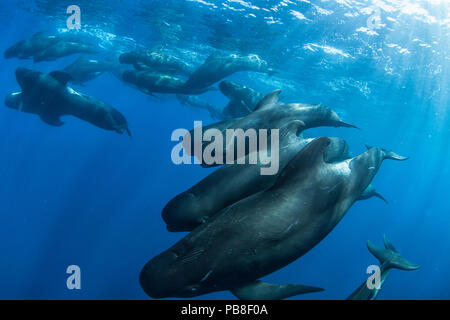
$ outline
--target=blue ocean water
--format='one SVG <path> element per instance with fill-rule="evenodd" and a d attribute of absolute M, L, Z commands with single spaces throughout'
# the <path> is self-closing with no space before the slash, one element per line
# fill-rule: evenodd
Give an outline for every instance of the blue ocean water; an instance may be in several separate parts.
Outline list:
<path fill-rule="evenodd" d="M 329 236 L 302 258 L 264 279 L 276 283 L 301 283 L 325 288 L 324 292 L 294 297 L 300 299 L 344 299 L 367 278 L 366 267 L 377 262 L 364 245 L 368 239 L 380 246 L 385 233 L 407 259 L 422 266 L 412 273 L 394 270 L 384 285 L 379 299 L 450 299 L 450 210 L 449 197 L 450 165 L 449 69 L 450 63 L 449 3 L 443 0 L 311 1 L 226 0 L 86 1 L 15 0 L 0 2 L 0 20 L 2 24 L 1 51 L 41 30 L 65 30 L 67 17 L 66 8 L 73 3 L 81 8 L 82 32 L 98 40 L 106 52 L 123 52 L 137 48 L 160 46 L 181 53 L 191 63 L 198 65 L 215 50 L 259 55 L 278 71 L 274 76 L 248 72 L 235 74 L 229 78 L 266 92 L 282 88 L 282 100 L 288 102 L 321 103 L 334 108 L 346 121 L 361 127 L 359 131 L 343 128 L 319 128 L 307 131 L 310 136 L 338 136 L 347 140 L 354 155 L 363 152 L 366 144 L 380 146 L 410 157 L 406 162 L 385 161 L 373 183 L 390 204 L 374 199 L 356 203 Z M 178 128 L 192 129 L 195 119 L 207 124 L 215 122 L 206 111 L 180 105 L 173 95 L 148 96 L 107 73 L 81 86 L 72 86 L 78 91 L 92 95 L 112 105 L 127 117 L 134 138 L 101 129 L 72 117 L 63 118 L 65 125 L 59 128 L 46 125 L 35 116 L 2 107 L 0 111 L 0 299 L 147 299 L 138 282 L 139 271 L 147 261 L 182 238 L 185 233 L 168 233 L 160 215 L 166 203 L 214 170 L 192 165 L 175 165 L 171 160 L 171 133 Z M 77 58 L 73 55 L 50 62 L 35 63 L 31 60 L 0 59 L 0 97 L 19 90 L 13 71 L 20 66 L 47 72 L 62 69 Z M 82 272 L 82 290 L 68 290 L 66 268 L 70 265 L 79 265 Z M 217 91 L 200 96 L 214 105 L 225 106 L 228 101 Z M 230 292 L 219 292 L 198 297 L 208 299 L 232 299 Z"/>

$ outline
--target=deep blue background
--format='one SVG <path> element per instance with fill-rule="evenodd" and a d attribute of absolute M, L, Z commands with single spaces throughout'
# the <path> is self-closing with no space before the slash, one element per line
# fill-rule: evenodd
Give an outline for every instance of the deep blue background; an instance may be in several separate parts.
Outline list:
<path fill-rule="evenodd" d="M 138 275 L 146 261 L 167 248 L 184 235 L 168 233 L 160 216 L 162 208 L 174 196 L 190 187 L 211 171 L 195 166 L 175 166 L 169 157 L 174 143 L 170 141 L 171 132 L 178 128 L 192 128 L 194 120 L 213 121 L 206 112 L 179 105 L 174 97 L 166 96 L 155 99 L 125 85 L 115 78 L 106 74 L 76 90 L 99 97 L 117 108 L 128 118 L 133 138 L 102 130 L 74 118 L 63 118 L 66 123 L 62 128 L 49 127 L 33 115 L 19 113 L 3 106 L 0 110 L 0 299 L 147 299 L 139 285 Z M 324 68 L 320 74 L 305 70 L 296 73 L 297 80 L 307 85 L 285 96 L 285 101 L 315 103 L 322 102 L 337 110 L 346 120 L 359 126 L 362 130 L 321 128 L 312 130 L 307 134 L 340 136 L 348 141 L 354 154 L 364 151 L 364 144 L 378 145 L 411 157 L 407 162 L 386 161 L 374 181 L 375 187 L 390 201 L 389 206 L 376 199 L 356 203 L 332 233 L 308 254 L 289 266 L 267 277 L 269 281 L 282 283 L 293 282 L 323 287 L 325 292 L 301 296 L 300 299 L 341 299 L 346 297 L 368 276 L 364 273 L 368 265 L 377 263 L 364 246 L 367 239 L 381 246 L 382 234 L 386 234 L 407 259 L 422 265 L 420 270 L 412 272 L 394 271 L 386 283 L 380 299 L 450 299 L 450 239 L 449 170 L 448 58 L 437 61 L 414 53 L 408 58 L 410 67 L 425 71 L 431 61 L 442 64 L 441 73 L 432 78 L 427 72 L 403 75 L 410 70 L 399 68 L 400 78 L 389 78 L 371 67 L 376 63 L 369 58 L 355 58 L 348 70 L 379 87 L 366 96 L 344 91 L 334 91 L 322 85 L 323 80 L 342 77 Z M 42 29 L 58 26 L 42 13 L 29 12 L 9 1 L 0 5 L 2 32 L 0 51 Z M 20 89 L 13 74 L 16 67 L 23 66 L 47 72 L 61 68 L 75 60 L 74 56 L 47 63 L 33 64 L 31 60 L 0 59 L 0 97 Z M 66 289 L 66 267 L 72 264 L 80 265 L 82 272 L 82 291 Z M 225 106 L 226 100 L 216 93 L 206 97 L 211 102 Z M 233 298 L 229 292 L 220 292 L 202 298 Z M 332 64 L 334 57 L 320 51 L 315 59 L 330 59 Z M 432 100 L 428 91 L 437 80 L 438 88 Z M 448 38 L 443 33 L 440 48 L 448 48 Z M 262 90 L 269 91 L 278 86 L 274 79 L 270 89 L 255 83 Z M 237 74 L 232 79 L 248 81 L 247 75 Z M 426 40 L 433 33 L 431 29 L 422 31 Z M 416 35 L 412 35 L 401 47 L 406 47 Z M 197 3 L 189 3 L 195 10 Z M 278 83 L 288 80 L 277 79 Z M 294 38 L 285 41 L 298 41 Z"/>

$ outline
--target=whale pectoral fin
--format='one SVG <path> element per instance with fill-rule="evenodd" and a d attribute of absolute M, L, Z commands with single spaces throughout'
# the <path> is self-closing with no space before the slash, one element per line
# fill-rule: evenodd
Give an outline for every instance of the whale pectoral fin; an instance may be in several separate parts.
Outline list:
<path fill-rule="evenodd" d="M 302 294 L 316 292 L 324 291 L 324 289 L 316 287 L 300 285 L 296 284 L 287 284 L 283 285 L 279 284 L 272 284 L 263 282 L 259 280 L 231 290 L 232 294 L 236 296 L 238 299 L 245 300 L 278 300 L 283 299 Z"/>
<path fill-rule="evenodd" d="M 49 75 L 51 76 L 63 85 L 65 86 L 68 82 L 73 80 L 73 78 L 69 73 L 61 71 L 52 71 Z"/>
<path fill-rule="evenodd" d="M 408 160 L 408 157 L 406 157 L 399 155 L 396 153 L 395 152 L 383 149 L 385 155 L 384 158 L 387 159 L 395 160 L 399 161 L 403 161 Z"/>
<path fill-rule="evenodd" d="M 40 117 L 42 121 L 52 126 L 59 127 L 65 124 L 60 120 L 58 115 L 41 115 Z"/>
<path fill-rule="evenodd" d="M 382 150 L 384 154 L 384 159 L 388 159 L 400 161 L 404 161 L 409 159 L 409 157 L 405 157 L 398 154 L 392 151 L 386 150 L 387 149 L 382 149 Z M 366 145 L 367 150 L 369 150 L 373 148 L 372 146 L 366 144 L 365 147 Z"/>
<path fill-rule="evenodd" d="M 389 203 L 381 194 L 376 191 L 375 187 L 371 184 L 363 191 L 363 192 L 357 200 L 359 201 L 361 200 L 365 200 L 369 199 L 373 197 L 376 197 L 382 200 L 387 204 Z"/>

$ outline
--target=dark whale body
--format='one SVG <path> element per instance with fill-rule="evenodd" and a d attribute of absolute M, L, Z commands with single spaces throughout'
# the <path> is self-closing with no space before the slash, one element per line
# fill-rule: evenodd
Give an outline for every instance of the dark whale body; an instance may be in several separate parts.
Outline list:
<path fill-rule="evenodd" d="M 304 130 L 316 127 L 324 126 L 341 127 L 358 128 L 345 122 L 331 108 L 321 105 L 314 105 L 295 103 L 284 103 L 279 100 L 280 90 L 276 90 L 264 97 L 258 104 L 255 110 L 250 114 L 244 117 L 220 122 L 203 128 L 203 132 L 209 129 L 216 129 L 222 132 L 223 136 L 226 137 L 225 130 L 229 129 L 233 130 L 242 129 L 244 132 L 250 129 L 258 130 L 263 129 L 278 129 L 295 120 L 301 120 L 305 125 Z M 199 159 L 201 158 L 205 149 L 211 142 L 202 142 L 201 154 L 194 154 L 194 138 L 195 136 L 193 128 L 183 140 L 183 145 L 188 154 L 195 156 Z M 224 164 L 227 154 L 227 145 L 222 151 Z M 211 164 L 201 163 L 205 167 L 211 167 L 219 164 Z M 246 154 L 250 151 L 246 148 Z M 236 151 L 234 154 L 236 159 Z"/>
<path fill-rule="evenodd" d="M 261 59 L 256 55 L 249 55 L 245 56 L 237 54 L 229 54 L 225 55 L 221 54 L 211 54 L 206 60 L 189 78 L 184 87 L 194 90 L 208 87 L 237 72 L 250 71 L 272 74 L 273 70 L 269 68 L 267 62 Z"/>
<path fill-rule="evenodd" d="M 212 90 L 212 88 L 206 88 L 198 90 L 190 90 L 185 88 L 184 85 L 185 81 L 182 79 L 175 76 L 147 71 L 127 70 L 123 72 L 122 79 L 126 82 L 134 85 L 142 91 L 147 94 L 151 95 L 154 93 L 179 94 L 201 94 L 208 91 Z"/>
<path fill-rule="evenodd" d="M 93 46 L 89 44 L 74 42 L 61 41 L 39 52 L 34 55 L 34 62 L 48 61 L 52 61 L 57 59 L 63 57 L 74 54 L 81 53 L 96 53 L 100 52 Z"/>
<path fill-rule="evenodd" d="M 324 162 L 324 153 L 331 140 L 322 136 L 311 142 L 296 155 L 283 170 L 273 186 L 264 191 L 246 198 L 224 209 L 204 224 L 195 229 L 183 239 L 167 250 L 150 260 L 141 271 L 140 280 L 141 286 L 148 295 L 153 298 L 174 297 L 192 297 L 216 291 L 230 290 L 238 297 L 244 299 L 257 299 L 262 297 L 278 299 L 308 291 L 293 287 L 278 287 L 270 295 L 271 285 L 263 285 L 257 280 L 283 267 L 299 258 L 310 250 L 331 232 L 348 210 L 374 178 L 384 159 L 404 160 L 405 158 L 379 148 L 373 148 L 358 156 L 341 162 L 331 164 Z"/>
<path fill-rule="evenodd" d="M 163 52 L 160 52 L 147 49 L 142 50 L 134 51 L 124 53 L 119 56 L 120 63 L 125 64 L 132 64 L 136 70 L 146 70 L 155 72 L 172 74 L 188 76 L 193 73 L 192 67 L 181 59 L 172 55 L 167 54 Z"/>
<path fill-rule="evenodd" d="M 224 208 L 246 197 L 264 190 L 272 185 L 276 180 L 278 175 L 291 159 L 304 147 L 313 140 L 304 138 L 298 135 L 303 129 L 304 125 L 301 121 L 295 120 L 280 129 L 279 151 L 279 169 L 277 175 L 261 175 L 260 170 L 263 165 L 259 162 L 251 165 L 247 159 L 244 164 L 231 164 L 223 166 L 209 175 L 191 188 L 172 199 L 165 207 L 162 212 L 162 216 L 167 225 L 167 229 L 172 232 L 183 231 L 190 231 L 210 218 Z M 345 140 L 337 138 L 330 138 L 331 143 L 325 153 L 325 162 L 332 162 L 340 161 L 349 158 L 349 148 Z"/>
<path fill-rule="evenodd" d="M 23 91 L 19 93 L 14 93 L 6 97 L 5 103 L 8 107 L 28 113 L 39 115 L 42 121 L 53 126 L 62 126 L 64 123 L 60 120 L 60 116 L 71 115 L 106 130 L 111 130 L 121 133 L 126 132 L 131 136 L 125 117 L 118 111 L 109 105 L 100 100 L 90 96 L 79 93 L 66 85 L 70 77 L 68 74 L 58 71 L 48 74 L 19 67 L 16 71 L 16 78 Z"/>
<path fill-rule="evenodd" d="M 62 57 L 78 53 L 98 53 L 98 48 L 92 44 L 84 43 L 82 37 L 69 32 L 67 33 L 49 34 L 44 31 L 42 31 L 35 34 L 29 38 L 18 42 L 7 49 L 4 53 L 4 58 L 11 58 L 16 57 L 20 59 L 27 59 L 33 56 L 34 62 L 49 61 L 55 60 Z"/>

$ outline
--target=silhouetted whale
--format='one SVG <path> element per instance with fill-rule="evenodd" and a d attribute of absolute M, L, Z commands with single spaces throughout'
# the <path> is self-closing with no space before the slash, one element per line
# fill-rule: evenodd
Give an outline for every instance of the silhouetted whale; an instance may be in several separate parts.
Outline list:
<path fill-rule="evenodd" d="M 230 290 L 240 299 L 280 299 L 306 292 L 312 292 L 320 289 L 293 285 L 273 285 L 261 283 L 258 279 L 275 271 L 298 259 L 310 250 L 331 232 L 348 210 L 374 178 L 384 159 L 406 160 L 406 158 L 379 148 L 373 148 L 358 156 L 341 162 L 329 164 L 324 161 L 324 153 L 331 142 L 329 138 L 321 137 L 311 142 L 296 155 L 283 170 L 273 186 L 264 191 L 246 198 L 224 209 L 208 221 L 197 228 L 169 249 L 150 260 L 144 267 L 140 275 L 140 283 L 145 292 L 152 298 L 177 297 L 192 297 L 216 291 Z"/>
<path fill-rule="evenodd" d="M 18 42 L 7 49 L 4 53 L 4 58 L 11 58 L 16 57 L 20 59 L 34 58 L 34 62 L 47 61 L 51 61 L 71 54 L 80 53 L 98 53 L 98 48 L 92 44 L 84 43 L 84 39 L 80 36 L 69 32 L 65 33 L 50 34 L 44 30 L 36 33 L 29 38 Z"/>
<path fill-rule="evenodd" d="M 70 82 L 73 83 L 82 84 L 91 80 L 101 75 L 106 72 L 109 72 L 113 74 L 120 73 L 121 65 L 112 61 L 108 60 L 101 60 L 90 58 L 86 56 L 82 56 L 77 59 L 71 64 L 64 68 L 63 71 L 70 74 L 71 78 Z"/>
<path fill-rule="evenodd" d="M 36 33 L 28 39 L 22 40 L 16 43 L 7 49 L 4 53 L 4 58 L 11 58 L 15 57 L 21 59 L 26 59 L 31 57 L 61 40 L 55 35 L 49 35 L 46 31 L 42 31 Z"/>
<path fill-rule="evenodd" d="M 380 278 L 380 288 L 369 289 L 366 281 L 347 298 L 349 300 L 375 300 L 377 297 L 384 283 L 392 269 L 397 269 L 409 271 L 420 269 L 420 265 L 415 265 L 404 259 L 384 235 L 384 243 L 385 249 L 374 246 L 370 241 L 367 242 L 367 246 L 370 252 L 379 260 L 381 273 Z"/>
<path fill-rule="evenodd" d="M 71 115 L 88 122 L 103 129 L 115 131 L 122 134 L 125 130 L 131 136 L 127 122 L 124 116 L 117 110 L 102 101 L 90 96 L 79 93 L 66 85 L 71 76 L 61 71 L 55 71 L 49 74 L 24 68 L 17 68 L 15 74 L 18 82 L 22 89 L 22 92 L 13 93 L 6 97 L 5 104 L 9 107 L 21 111 L 34 114 L 39 115 L 42 121 L 53 126 L 62 126 L 64 123 L 60 120 L 60 116 Z"/>

